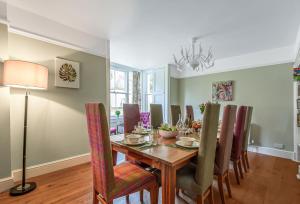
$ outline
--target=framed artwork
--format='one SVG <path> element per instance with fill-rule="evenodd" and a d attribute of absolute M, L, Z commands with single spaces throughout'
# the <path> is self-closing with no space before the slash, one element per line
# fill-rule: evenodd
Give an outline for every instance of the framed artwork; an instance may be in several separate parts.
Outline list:
<path fill-rule="evenodd" d="M 219 82 L 214 82 L 212 85 L 212 100 L 215 101 L 232 101 L 233 99 L 233 81 L 223 81 Z"/>
<path fill-rule="evenodd" d="M 55 86 L 59 87 L 72 88 L 79 88 L 80 86 L 80 63 L 60 58 L 56 58 L 55 61 Z"/>
<path fill-rule="evenodd" d="M 293 68 L 293 75 L 294 81 L 300 81 L 300 68 Z"/>

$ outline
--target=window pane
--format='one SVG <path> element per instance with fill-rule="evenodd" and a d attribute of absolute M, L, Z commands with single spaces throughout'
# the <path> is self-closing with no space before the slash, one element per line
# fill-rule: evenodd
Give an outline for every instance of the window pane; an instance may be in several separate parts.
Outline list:
<path fill-rule="evenodd" d="M 156 92 L 163 93 L 164 91 L 164 81 L 165 83 L 164 74 L 164 70 L 158 70 L 160 71 L 156 71 L 154 74 L 155 78 L 155 82 L 154 85 L 155 83 L 154 92 Z"/>
<path fill-rule="evenodd" d="M 110 89 L 113 90 L 115 89 L 114 80 L 115 82 L 115 73 L 114 75 L 115 71 L 114 70 L 110 70 Z"/>
<path fill-rule="evenodd" d="M 146 78 L 147 82 L 147 92 L 148 94 L 153 93 L 153 74 L 151 73 L 149 74 L 147 74 L 147 80 Z"/>
<path fill-rule="evenodd" d="M 132 93 L 133 93 L 133 72 L 129 72 L 128 74 L 128 78 L 129 82 L 128 80 L 128 87 L 129 85 L 128 90 L 129 94 Z"/>
<path fill-rule="evenodd" d="M 111 108 L 116 107 L 115 93 L 114 95 L 114 93 L 110 93 L 110 100 Z"/>
<path fill-rule="evenodd" d="M 121 71 L 115 71 L 115 91 L 127 92 L 126 91 L 126 73 Z"/>
<path fill-rule="evenodd" d="M 126 103 L 126 94 L 116 94 L 116 107 L 123 107 L 123 104 Z"/>
<path fill-rule="evenodd" d="M 150 111 L 150 104 L 154 103 L 153 102 L 153 95 L 150 94 L 146 95 L 145 99 L 146 97 L 146 111 Z"/>

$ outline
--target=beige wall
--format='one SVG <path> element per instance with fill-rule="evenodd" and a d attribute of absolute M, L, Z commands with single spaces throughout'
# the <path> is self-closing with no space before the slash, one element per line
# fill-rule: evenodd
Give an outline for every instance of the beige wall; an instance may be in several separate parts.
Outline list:
<path fill-rule="evenodd" d="M 39 63 L 49 68 L 49 77 L 48 90 L 44 91 L 40 91 L 32 90 L 29 98 L 28 117 L 28 153 L 27 166 L 39 164 L 82 154 L 89 152 L 88 139 L 84 106 L 85 102 L 106 102 L 106 59 L 101 57 L 89 54 L 47 43 L 10 33 L 8 39 L 9 47 L 8 51 L 11 59 L 19 59 Z M 11 102 L 10 106 L 11 134 L 12 169 L 16 169 L 21 167 L 23 125 L 24 105 L 24 90 L 20 89 L 11 89 Z M 80 89 L 59 88 L 54 86 L 54 61 L 55 57 L 59 57 L 80 62 Z"/>
<path fill-rule="evenodd" d="M 243 70 L 227 72 L 196 77 L 183 79 L 179 79 L 179 86 L 178 91 L 179 95 L 178 99 L 182 107 L 189 104 L 194 106 L 194 110 L 196 114 L 196 118 L 200 118 L 199 104 L 212 99 L 211 94 L 211 90 L 212 82 L 228 80 L 234 80 L 234 101 L 226 103 L 220 103 L 223 105 L 228 104 L 247 105 L 251 105 L 254 107 L 253 118 L 253 123 L 251 136 L 256 145 L 269 147 L 273 147 L 274 142 L 284 144 L 285 150 L 293 151 L 293 93 L 292 64 L 280 64 Z"/>

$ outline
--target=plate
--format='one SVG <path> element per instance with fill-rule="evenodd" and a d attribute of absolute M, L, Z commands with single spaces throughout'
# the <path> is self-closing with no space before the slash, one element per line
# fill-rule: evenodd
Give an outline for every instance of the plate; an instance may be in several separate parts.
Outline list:
<path fill-rule="evenodd" d="M 188 146 L 184 145 L 182 141 L 178 140 L 178 142 L 177 140 L 175 144 L 181 147 L 192 149 L 199 148 L 200 143 L 196 141 L 194 141 L 192 146 Z"/>
<path fill-rule="evenodd" d="M 136 143 L 131 143 L 125 140 L 122 142 L 126 145 L 132 146 L 136 146 L 144 144 L 148 141 L 145 140 L 140 140 Z"/>

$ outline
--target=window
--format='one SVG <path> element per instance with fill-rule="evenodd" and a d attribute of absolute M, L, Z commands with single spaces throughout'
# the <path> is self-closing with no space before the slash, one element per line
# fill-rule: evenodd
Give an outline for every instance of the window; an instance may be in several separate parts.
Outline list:
<path fill-rule="evenodd" d="M 158 70 L 153 70 L 144 72 L 143 81 L 143 100 L 144 110 L 146 111 L 150 111 L 150 104 L 153 103 L 158 104 L 162 104 L 164 111 L 165 109 L 165 71 L 162 69 L 156 69 Z"/>
<path fill-rule="evenodd" d="M 133 76 L 132 72 L 115 69 L 112 68 L 110 71 L 110 100 L 111 110 L 111 114 L 113 117 L 118 109 L 121 113 L 122 116 L 123 114 L 123 104 L 126 103 L 132 103 L 132 82 Z"/>

